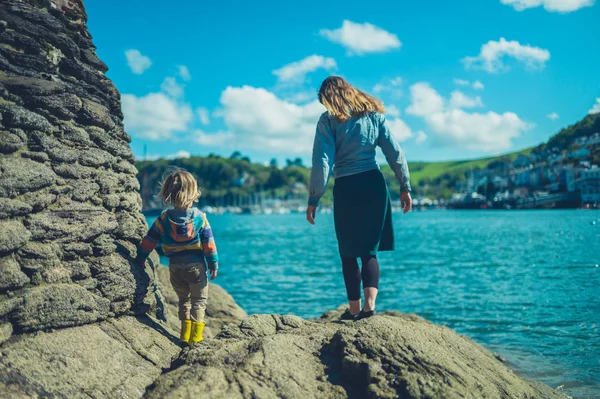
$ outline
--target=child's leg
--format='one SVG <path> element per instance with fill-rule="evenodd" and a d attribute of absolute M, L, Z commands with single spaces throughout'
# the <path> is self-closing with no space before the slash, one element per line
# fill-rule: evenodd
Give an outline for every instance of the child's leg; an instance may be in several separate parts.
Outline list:
<path fill-rule="evenodd" d="M 178 315 L 180 320 L 190 320 L 190 289 L 187 280 L 185 264 L 171 264 L 169 268 L 170 270 L 170 279 L 172 286 L 178 297 L 179 301 L 179 313 Z"/>
<path fill-rule="evenodd" d="M 378 292 L 378 288 L 380 272 L 379 264 L 375 256 L 361 257 L 362 265 L 361 275 L 362 279 L 365 298 L 364 311 L 370 311 L 375 309 L 375 303 Z"/>
<path fill-rule="evenodd" d="M 361 276 L 357 260 L 356 258 L 351 258 L 341 257 L 344 279 L 347 292 L 350 313 L 354 315 L 360 313 L 360 302 L 361 296 L 360 292 Z"/>
<path fill-rule="evenodd" d="M 206 265 L 198 263 L 194 265 L 199 273 L 197 277 L 192 278 L 190 282 L 191 302 L 191 319 L 195 322 L 204 322 L 208 293 L 208 282 L 206 270 Z"/>

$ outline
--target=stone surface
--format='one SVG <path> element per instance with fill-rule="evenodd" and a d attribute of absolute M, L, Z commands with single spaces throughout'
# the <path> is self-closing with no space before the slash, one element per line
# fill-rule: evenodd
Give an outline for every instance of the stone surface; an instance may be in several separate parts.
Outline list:
<path fill-rule="evenodd" d="M 479 345 L 447 328 L 414 317 L 394 316 L 378 316 L 356 322 L 306 321 L 294 316 L 252 315 L 237 326 L 228 325 L 214 340 L 200 343 L 183 352 L 176 368 L 162 375 L 149 390 L 147 398 L 178 398 L 199 397 L 222 398 L 297 398 L 316 397 L 341 398 L 567 398 L 562 394 L 546 386 L 520 378 Z"/>
<path fill-rule="evenodd" d="M 67 327 L 96 322 L 108 317 L 110 310 L 110 301 L 91 292 L 75 284 L 53 284 L 44 286 L 30 288 L 24 291 L 22 296 L 23 302 L 13 313 L 9 318 L 17 330 L 26 332 L 55 327 Z"/>
<path fill-rule="evenodd" d="M 23 246 L 28 242 L 32 235 L 19 220 L 8 220 L 6 221 L 0 221 L 0 254 L 4 253 L 7 254 Z"/>
<path fill-rule="evenodd" d="M 0 296 L 12 295 L 23 300 L 8 314 L 0 315 L 0 326 L 10 322 L 16 333 L 81 325 L 125 314 L 141 314 L 163 308 L 155 285 L 153 271 L 148 265 L 141 269 L 132 263 L 136 248 L 122 243 L 138 244 L 147 228 L 145 220 L 140 214 L 140 201 L 133 156 L 128 144 L 131 138 L 124 132 L 119 92 L 106 76 L 107 67 L 98 58 L 86 25 L 87 16 L 81 0 L 4 0 L 0 5 L 0 165 Z M 109 263 L 103 268 L 98 266 L 99 258 Z"/>
<path fill-rule="evenodd" d="M 169 368 L 173 359 L 179 354 L 180 349 L 173 341 L 176 337 L 156 333 L 160 325 L 157 321 L 147 317 L 134 318 L 126 316 L 96 324 L 58 330 L 47 333 L 23 334 L 5 343 L 0 349 L 0 397 L 5 398 L 27 397 L 32 398 L 44 397 L 65 398 L 140 398 L 147 388 L 161 373 L 165 369 Z M 2 336 L 3 328 L 0 324 L 0 341 Z"/>

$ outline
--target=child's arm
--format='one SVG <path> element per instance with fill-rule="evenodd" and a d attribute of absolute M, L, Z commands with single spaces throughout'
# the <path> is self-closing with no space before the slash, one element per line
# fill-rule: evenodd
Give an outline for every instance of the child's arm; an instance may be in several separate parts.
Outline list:
<path fill-rule="evenodd" d="M 147 234 L 143 239 L 138 248 L 136 260 L 136 264 L 143 265 L 151 252 L 155 249 L 162 236 L 164 232 L 164 228 L 158 217 L 155 221 L 150 228 Z"/>
<path fill-rule="evenodd" d="M 207 262 L 209 270 L 211 271 L 211 276 L 216 276 L 216 272 L 218 269 L 218 254 L 217 249 L 211 227 L 205 215 L 203 216 L 204 222 L 200 234 L 200 238 L 205 258 Z"/>

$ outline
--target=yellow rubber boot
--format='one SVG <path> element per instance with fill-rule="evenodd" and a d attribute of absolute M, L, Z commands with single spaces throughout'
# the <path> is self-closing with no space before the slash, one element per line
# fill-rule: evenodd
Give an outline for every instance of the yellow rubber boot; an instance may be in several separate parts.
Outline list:
<path fill-rule="evenodd" d="M 191 336 L 189 342 L 190 346 L 203 340 L 203 330 L 205 326 L 205 322 L 193 322 L 192 325 L 192 331 Z"/>
<path fill-rule="evenodd" d="M 183 343 L 187 343 L 189 342 L 192 328 L 192 321 L 190 320 L 181 320 L 181 328 L 180 341 Z"/>

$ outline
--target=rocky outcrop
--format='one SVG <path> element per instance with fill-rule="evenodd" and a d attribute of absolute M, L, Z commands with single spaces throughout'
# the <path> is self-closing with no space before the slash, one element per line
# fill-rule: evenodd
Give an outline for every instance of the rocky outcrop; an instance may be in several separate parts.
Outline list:
<path fill-rule="evenodd" d="M 146 225 L 142 216 L 134 158 L 128 145 L 131 138 L 124 132 L 119 93 L 105 74 L 107 67 L 98 59 L 86 26 L 86 15 L 81 0 L 8 0 L 0 2 L 0 325 L 4 326 L 1 340 L 8 339 L 7 335 L 88 324 L 127 314 L 140 315 L 160 308 L 152 268 L 140 269 L 131 262 Z"/>
<path fill-rule="evenodd" d="M 179 356 L 180 348 L 172 341 L 176 339 L 167 332 L 161 333 L 161 325 L 147 316 L 137 317 L 125 316 L 98 323 L 34 334 L 19 335 L 0 348 L 0 398 L 34 398 L 38 397 L 71 398 L 138 398 L 142 396 L 147 386 L 153 383 L 163 371 L 171 367 L 171 362 Z"/>
<path fill-rule="evenodd" d="M 147 227 L 142 215 L 134 159 L 128 144 L 130 140 L 123 127 L 119 93 L 105 74 L 107 67 L 98 59 L 86 26 L 86 15 L 81 0 L 3 0 L 0 4 L 0 397 L 49 397 L 138 398 L 181 352 L 173 333 L 155 317 L 163 318 L 164 303 L 155 283 L 152 262 L 141 268 L 132 263 L 138 243 Z"/>
<path fill-rule="evenodd" d="M 227 327 L 214 339 L 184 351 L 176 368 L 162 375 L 146 394 L 150 398 L 177 398 L 202 397 L 234 399 L 239 398 L 432 398 L 566 398 L 564 395 L 544 385 L 520 378 L 479 345 L 445 327 L 436 325 L 414 316 L 404 316 L 395 312 L 395 316 L 382 315 L 355 322 L 309 321 L 293 316 L 253 315 L 238 324 Z"/>

